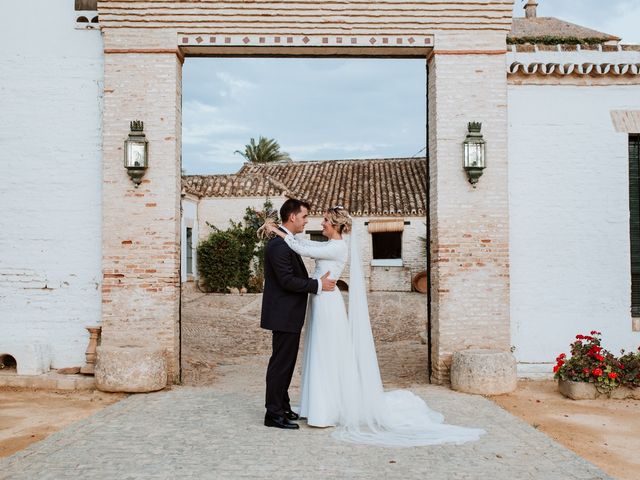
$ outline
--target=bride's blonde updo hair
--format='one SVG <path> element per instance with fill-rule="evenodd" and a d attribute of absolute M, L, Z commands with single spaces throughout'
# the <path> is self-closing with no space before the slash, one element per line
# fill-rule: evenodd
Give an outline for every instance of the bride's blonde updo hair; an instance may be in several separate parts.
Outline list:
<path fill-rule="evenodd" d="M 327 210 L 327 215 L 331 224 L 333 225 L 340 234 L 348 234 L 351 232 L 352 224 L 352 220 L 347 210 L 341 205 L 336 206 L 332 207 Z"/>

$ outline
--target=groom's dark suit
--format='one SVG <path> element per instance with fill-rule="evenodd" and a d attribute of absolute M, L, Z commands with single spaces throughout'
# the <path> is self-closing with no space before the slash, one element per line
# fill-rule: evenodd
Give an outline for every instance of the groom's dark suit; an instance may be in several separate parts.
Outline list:
<path fill-rule="evenodd" d="M 300 256 L 290 249 L 283 239 L 277 236 L 268 242 L 265 251 L 264 273 L 265 279 L 261 318 L 261 327 L 273 331 L 273 352 L 269 362 L 266 378 L 266 404 L 267 414 L 273 417 L 281 417 L 291 409 L 288 391 L 294 369 L 298 351 L 300 336 L 306 313 L 308 293 L 319 293 L 319 280 L 309 278 L 308 273 Z"/>

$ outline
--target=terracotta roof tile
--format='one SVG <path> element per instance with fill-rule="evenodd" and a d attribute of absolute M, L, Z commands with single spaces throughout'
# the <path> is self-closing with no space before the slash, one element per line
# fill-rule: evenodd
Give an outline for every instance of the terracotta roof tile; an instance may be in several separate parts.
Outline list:
<path fill-rule="evenodd" d="M 579 39 L 596 38 L 606 41 L 619 41 L 621 38 L 601 32 L 552 17 L 541 17 L 529 18 L 513 17 L 512 29 L 508 37 L 512 39 L 527 37 L 575 37 Z"/>
<path fill-rule="evenodd" d="M 231 175 L 191 175 L 182 177 L 182 189 L 183 193 L 189 193 L 201 197 L 247 197 L 280 196 L 288 194 L 286 186 L 267 176 L 251 175 L 243 175 L 233 174 Z"/>
<path fill-rule="evenodd" d="M 233 197 L 262 196 L 289 196 L 306 200 L 312 204 L 312 214 L 321 214 L 327 207 L 339 204 L 344 206 L 355 216 L 385 216 L 426 215 L 426 158 L 404 158 L 292 162 L 261 164 L 245 163 L 238 173 L 233 175 L 183 176 L 183 191 L 200 196 Z"/>

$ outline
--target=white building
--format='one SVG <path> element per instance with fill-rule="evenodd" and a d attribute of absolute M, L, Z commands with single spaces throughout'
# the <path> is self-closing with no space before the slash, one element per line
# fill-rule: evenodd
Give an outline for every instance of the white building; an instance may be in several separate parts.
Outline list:
<path fill-rule="evenodd" d="M 433 227 L 431 278 L 448 284 L 446 289 L 432 282 L 432 301 L 439 321 L 433 367 L 444 380 L 452 348 L 489 345 L 498 336 L 501 349 L 509 338 L 523 375 L 548 374 L 555 356 L 566 349 L 574 334 L 602 330 L 607 349 L 635 349 L 640 342 L 640 159 L 640 47 L 618 45 L 616 38 L 550 19 L 536 18 L 533 4 L 528 19 L 516 19 L 506 53 L 498 48 L 509 26 L 500 9 L 510 10 L 509 2 L 496 3 L 486 15 L 487 29 L 474 29 L 469 13 L 452 2 L 441 21 L 417 2 L 408 23 L 425 14 L 434 33 L 421 38 L 430 70 L 428 91 L 436 97 L 429 105 L 429 202 Z M 185 55 L 209 54 L 199 43 L 192 12 L 167 12 L 146 22 L 128 18 L 128 10 L 110 11 L 113 2 L 78 2 L 78 11 L 71 0 L 37 0 L 5 4 L 0 22 L 0 174 L 0 354 L 15 357 L 21 374 L 83 364 L 88 335 L 84 327 L 109 322 L 107 340 L 114 343 L 129 338 L 148 338 L 167 348 L 175 380 L 178 350 L 179 280 L 177 264 L 185 281 L 190 263 L 186 249 L 180 261 L 179 175 L 180 137 L 180 62 Z M 139 190 L 132 187 L 122 165 L 122 147 L 129 121 L 147 114 L 151 147 L 165 162 L 152 164 Z M 469 188 L 461 166 L 461 124 L 485 120 L 488 165 L 475 191 Z M 207 235 L 201 224 L 210 215 L 200 199 L 187 193 L 182 202 L 182 243 Z M 304 49 L 304 39 L 295 37 L 294 47 L 279 46 L 269 54 L 280 55 L 288 48 Z M 245 205 L 224 207 L 223 218 L 236 218 Z M 421 216 L 402 212 L 402 216 L 422 231 Z M 131 9 L 145 16 L 149 5 L 131 0 Z M 179 37 L 173 29 L 178 22 L 188 22 L 187 33 Z M 320 20 L 334 29 L 334 20 L 310 7 Z M 363 53 L 386 48 L 375 37 Z M 283 192 L 276 183 L 268 194 L 274 200 Z M 232 48 L 251 55 L 240 38 Z M 262 206 L 264 195 L 242 197 Z M 379 26 L 390 34 L 405 35 L 393 26 Z M 580 41 L 578 46 L 561 43 L 567 35 Z M 441 22 L 452 22 L 450 32 L 439 28 Z M 502 125 L 503 108 L 508 114 L 508 127 Z M 392 10 L 403 2 L 386 4 Z M 175 11 L 186 6 L 176 1 Z M 94 20 L 100 8 L 100 25 Z M 474 260 L 466 266 L 464 255 Z"/>

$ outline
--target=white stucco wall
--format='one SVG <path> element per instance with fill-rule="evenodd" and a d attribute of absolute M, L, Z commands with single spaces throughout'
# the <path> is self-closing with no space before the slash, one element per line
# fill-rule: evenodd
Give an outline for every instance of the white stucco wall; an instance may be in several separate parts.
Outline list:
<path fill-rule="evenodd" d="M 41 361 L 42 368 L 82 365 L 89 335 L 83 327 L 98 324 L 100 319 L 101 239 L 101 109 L 103 64 L 100 31 L 75 29 L 74 0 L 35 0 L 27 2 L 4 2 L 0 23 L 0 179 L 0 352 L 16 356 L 20 374 L 23 354 L 35 345 L 44 345 L 51 355 Z"/>
<path fill-rule="evenodd" d="M 372 274 L 377 280 L 370 285 L 373 290 L 411 291 L 411 277 L 419 272 L 426 270 L 426 260 L 422 254 L 423 243 L 418 238 L 426 236 L 426 217 L 405 217 L 410 225 L 405 225 L 402 240 L 402 253 L 403 269 L 407 271 L 401 275 L 397 273 L 398 267 L 370 266 L 372 255 L 372 241 L 365 222 L 370 221 L 369 217 L 355 217 L 354 223 L 360 231 L 359 238 L 361 255 L 366 267 L 364 271 L 368 281 Z M 251 206 L 257 209 L 261 209 L 266 199 L 262 197 L 228 198 L 214 197 L 205 197 L 200 200 L 197 207 L 197 213 L 187 213 L 189 208 L 188 203 L 193 201 L 185 197 L 182 202 L 183 208 L 183 219 L 188 215 L 197 216 L 197 223 L 199 227 L 198 241 L 205 239 L 212 230 L 206 223 L 212 224 L 224 230 L 230 226 L 229 219 L 236 221 L 241 221 L 247 207 Z M 310 217 L 305 231 L 321 231 L 322 217 Z M 275 197 L 269 199 L 278 211 L 286 197 Z M 305 259 L 305 264 L 311 273 L 314 268 L 314 262 L 310 259 Z M 348 265 L 342 275 L 342 279 L 348 283 Z M 186 249 L 182 248 L 183 263 L 186 256 Z M 389 288 L 389 282 L 393 282 L 393 288 Z M 183 273 L 183 281 L 187 280 Z"/>
<path fill-rule="evenodd" d="M 616 354 L 620 348 L 636 348 L 640 342 L 640 332 L 633 332 L 630 311 L 630 269 L 628 181 L 628 134 L 615 133 L 609 111 L 616 109 L 640 109 L 640 86 L 510 85 L 508 91 L 509 113 L 509 173 L 512 340 L 521 375 L 550 374 L 556 355 L 567 351 L 576 334 L 597 330 L 603 332 L 603 345 Z"/>

